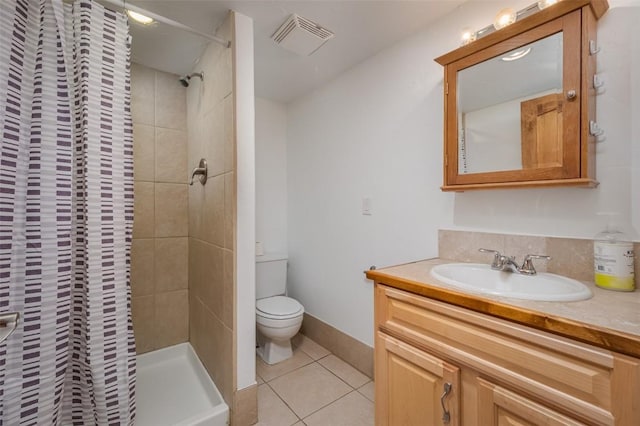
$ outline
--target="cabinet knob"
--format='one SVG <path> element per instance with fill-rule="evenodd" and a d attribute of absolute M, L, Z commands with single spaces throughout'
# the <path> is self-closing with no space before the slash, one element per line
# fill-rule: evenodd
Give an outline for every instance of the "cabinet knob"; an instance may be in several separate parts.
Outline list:
<path fill-rule="evenodd" d="M 567 100 L 571 100 L 569 101 L 576 99 L 577 95 L 577 94 L 576 90 L 569 90 L 566 92 L 566 96 Z"/>

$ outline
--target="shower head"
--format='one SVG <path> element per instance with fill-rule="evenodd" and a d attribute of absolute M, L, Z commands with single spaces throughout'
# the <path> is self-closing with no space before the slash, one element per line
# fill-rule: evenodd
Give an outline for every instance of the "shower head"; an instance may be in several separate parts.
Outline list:
<path fill-rule="evenodd" d="M 193 77 L 199 77 L 202 81 L 203 79 L 203 72 L 197 72 L 189 75 L 182 76 L 179 80 L 180 84 L 184 87 L 188 87 L 190 83 L 190 79 Z"/>

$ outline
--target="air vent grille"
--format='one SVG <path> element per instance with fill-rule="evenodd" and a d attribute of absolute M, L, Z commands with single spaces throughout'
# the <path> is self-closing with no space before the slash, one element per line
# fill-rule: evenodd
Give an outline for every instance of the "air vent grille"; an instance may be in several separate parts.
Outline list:
<path fill-rule="evenodd" d="M 271 37 L 278 44 L 284 48 L 300 55 L 311 55 L 328 40 L 334 37 L 334 33 L 328 30 L 308 19 L 292 14 Z"/>
<path fill-rule="evenodd" d="M 295 20 L 290 19 L 280 28 L 272 38 L 277 42 L 275 43 L 281 43 L 290 33 L 292 31 L 296 28 L 296 24 Z"/>
<path fill-rule="evenodd" d="M 295 15 L 298 24 L 301 28 L 306 30 L 315 35 L 319 38 L 325 41 L 331 39 L 334 35 L 333 33 L 311 21 L 303 17 Z"/>

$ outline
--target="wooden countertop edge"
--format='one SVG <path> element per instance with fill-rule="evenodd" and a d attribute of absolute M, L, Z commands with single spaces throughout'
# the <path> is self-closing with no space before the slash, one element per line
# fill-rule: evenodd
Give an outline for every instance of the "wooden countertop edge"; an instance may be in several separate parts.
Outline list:
<path fill-rule="evenodd" d="M 390 275 L 378 270 L 365 271 L 368 278 L 378 283 L 436 300 L 528 326 L 555 334 L 584 342 L 602 348 L 635 357 L 640 357 L 640 338 L 626 333 L 535 311 L 485 298 L 481 296 L 452 290 Z"/>

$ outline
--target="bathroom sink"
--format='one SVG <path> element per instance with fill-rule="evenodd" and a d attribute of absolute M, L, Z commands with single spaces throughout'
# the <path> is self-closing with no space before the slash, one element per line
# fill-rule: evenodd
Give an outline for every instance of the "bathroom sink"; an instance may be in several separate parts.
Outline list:
<path fill-rule="evenodd" d="M 431 271 L 431 275 L 438 280 L 455 287 L 472 292 L 512 298 L 540 301 L 577 301 L 591 298 L 592 294 L 588 287 L 578 281 L 558 275 L 547 273 L 539 273 L 532 276 L 509 272 L 497 271 L 492 269 L 488 264 L 454 263 L 435 266 Z"/>

